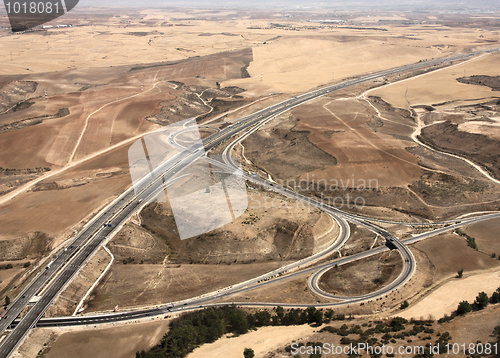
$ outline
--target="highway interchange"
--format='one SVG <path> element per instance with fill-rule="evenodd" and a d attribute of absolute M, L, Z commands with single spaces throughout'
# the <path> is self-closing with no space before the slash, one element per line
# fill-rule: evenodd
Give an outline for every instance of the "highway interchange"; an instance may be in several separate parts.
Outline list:
<path fill-rule="evenodd" d="M 500 212 L 434 224 L 443 227 L 401 241 L 375 223 L 392 223 L 396 222 L 368 218 L 345 212 L 240 170 L 245 179 L 280 194 L 324 211 L 338 223 L 341 229 L 338 237 L 332 246 L 322 252 L 251 280 L 224 289 L 187 300 L 149 309 L 92 316 L 83 316 L 40 319 L 58 295 L 64 289 L 97 249 L 105 243 L 109 235 L 120 227 L 133 214 L 156 196 L 168 185 L 177 179 L 174 173 L 178 174 L 193 162 L 215 147 L 233 137 L 249 130 L 226 146 L 223 155 L 224 163 L 211 163 L 231 172 L 240 168 L 231 160 L 230 151 L 241 141 L 276 116 L 304 103 L 338 90 L 381 77 L 422 68 L 428 68 L 452 61 L 464 60 L 497 49 L 454 56 L 449 58 L 434 60 L 388 70 L 329 86 L 283 101 L 240 119 L 235 123 L 211 135 L 204 140 L 205 152 L 199 147 L 189 148 L 168 160 L 140 182 L 140 190 L 130 188 L 95 216 L 77 235 L 26 287 L 9 305 L 7 316 L 0 321 L 0 334 L 10 326 L 15 327 L 0 344 L 0 357 L 8 357 L 34 326 L 59 326 L 92 324 L 121 321 L 161 315 L 168 313 L 222 305 L 228 303 L 209 303 L 223 297 L 247 291 L 306 274 L 311 274 L 308 283 L 311 290 L 321 296 L 338 300 L 336 302 L 314 305 L 320 307 L 326 307 L 364 301 L 383 296 L 405 284 L 415 270 L 415 260 L 407 245 L 473 222 L 500 217 Z M 388 245 L 400 253 L 403 261 L 403 269 L 397 279 L 378 291 L 355 297 L 340 297 L 322 291 L 317 284 L 321 275 L 336 265 L 341 265 L 377 254 L 390 248 L 384 246 L 344 258 L 340 258 L 315 267 L 308 267 L 320 259 L 329 256 L 346 242 L 350 235 L 348 222 L 362 226 L 384 237 Z M 279 305 L 286 307 L 306 307 L 312 304 L 255 303 L 235 302 L 235 304 L 250 307 L 273 307 Z M 30 301 L 43 288 L 43 293 L 39 299 L 20 321 L 14 321 Z M 405 225 L 433 225 L 433 223 L 401 223 Z"/>

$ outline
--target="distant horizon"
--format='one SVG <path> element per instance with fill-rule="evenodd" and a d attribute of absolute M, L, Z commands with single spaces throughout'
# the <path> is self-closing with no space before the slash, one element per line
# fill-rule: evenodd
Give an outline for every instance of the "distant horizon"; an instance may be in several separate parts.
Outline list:
<path fill-rule="evenodd" d="M 131 0 L 113 0 L 106 2 L 95 0 L 80 0 L 78 7 L 82 8 L 87 7 L 115 8 L 128 7 L 138 7 L 142 8 L 147 7 L 160 8 L 164 7 L 187 8 L 224 8 L 228 9 L 277 8 L 286 8 L 293 10 L 320 8 L 356 8 L 405 9 L 414 8 L 419 10 L 448 9 L 452 10 L 461 9 L 473 9 L 500 10 L 500 2 L 497 0 L 463 0 L 459 1 L 443 0 L 404 0 L 400 1 L 388 0 L 382 0 L 375 3 L 371 1 L 361 0 L 339 0 L 327 1 L 283 0 L 255 0 L 251 2 L 239 0 L 231 0 L 223 2 L 212 0 L 192 0 L 188 1 L 174 0 L 148 0 L 144 1 L 139 4 L 135 1 Z"/>

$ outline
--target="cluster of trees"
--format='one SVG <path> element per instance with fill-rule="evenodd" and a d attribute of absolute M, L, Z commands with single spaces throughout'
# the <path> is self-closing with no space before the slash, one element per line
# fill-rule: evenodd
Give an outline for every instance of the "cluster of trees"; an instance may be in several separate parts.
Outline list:
<path fill-rule="evenodd" d="M 454 318 L 458 315 L 464 315 L 472 311 L 478 311 L 484 309 L 489 304 L 496 304 L 500 303 L 500 286 L 490 297 L 484 292 L 480 292 L 477 296 L 475 300 L 472 304 L 465 300 L 460 302 L 455 312 L 450 316 L 446 315 L 437 322 L 441 323 L 452 320 Z"/>
<path fill-rule="evenodd" d="M 459 229 L 458 228 L 455 232 L 463 237 L 467 240 L 468 246 L 469 246 L 475 250 L 479 250 L 479 248 L 476 242 L 475 238 L 472 237 L 466 233 Z"/>
<path fill-rule="evenodd" d="M 218 308 L 211 308 L 186 314 L 170 322 L 170 330 L 162 339 L 160 343 L 147 352 L 143 351 L 136 353 L 136 358 L 182 358 L 202 344 L 213 342 L 225 334 L 230 333 L 238 335 L 245 333 L 249 330 L 264 326 L 296 325 L 305 324 L 321 325 L 334 319 L 341 320 L 345 319 L 345 315 L 334 315 L 334 311 L 330 309 L 324 312 L 313 307 L 309 307 L 305 309 L 291 309 L 286 311 L 281 307 L 275 307 L 273 314 L 265 310 L 252 313 L 248 313 L 234 306 L 227 306 Z M 252 352 L 250 348 L 246 354 L 250 357 Z"/>
<path fill-rule="evenodd" d="M 320 332 L 328 332 L 341 336 L 340 344 L 348 346 L 351 345 L 356 346 L 363 343 L 373 347 L 381 347 L 384 345 L 397 344 L 398 340 L 403 341 L 405 345 L 412 342 L 412 337 L 416 337 L 422 334 L 426 334 L 424 340 L 432 340 L 431 335 L 435 333 L 432 320 L 409 320 L 399 317 L 395 317 L 388 321 L 378 321 L 349 326 L 345 323 L 340 328 L 328 326 L 323 328 Z M 437 333 L 438 338 L 434 346 L 439 343 L 440 347 L 440 353 L 445 353 L 446 344 L 452 339 L 448 332 L 441 333 Z M 419 355 L 414 356 L 414 358 L 425 358 L 434 356 L 430 350 L 431 344 L 427 343 L 423 353 Z M 308 342 L 305 346 L 321 346 L 323 342 Z M 292 345 L 285 347 L 285 351 L 292 352 Z M 370 357 L 381 357 L 381 354 L 373 353 Z M 352 353 L 349 357 L 361 357 L 361 355 Z M 394 357 L 395 355 L 387 354 L 387 357 Z M 358 335 L 358 337 L 352 337 L 352 335 Z M 378 339 L 376 335 L 382 335 Z M 300 347 L 304 343 L 298 343 Z"/>

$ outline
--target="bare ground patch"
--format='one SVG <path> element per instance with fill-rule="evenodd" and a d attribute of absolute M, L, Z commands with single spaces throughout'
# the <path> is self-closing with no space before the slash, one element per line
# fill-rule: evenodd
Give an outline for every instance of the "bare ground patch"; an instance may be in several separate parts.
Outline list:
<path fill-rule="evenodd" d="M 170 208 L 167 204 L 155 204 L 147 206 L 141 213 L 142 226 L 153 235 L 162 241 L 168 246 L 169 254 L 168 261 L 174 263 L 246 263 L 258 261 L 279 261 L 297 259 L 309 256 L 313 253 L 316 244 L 313 229 L 317 223 L 326 227 L 316 229 L 317 237 L 332 225 L 320 219 L 323 214 L 317 210 L 310 210 L 284 198 L 275 195 L 271 193 L 263 195 L 253 190 L 249 196 L 249 207 L 244 214 L 231 223 L 223 227 L 187 240 L 180 240 Z"/>
<path fill-rule="evenodd" d="M 275 178 L 283 180 L 299 176 L 306 172 L 310 172 L 321 168 L 325 166 L 333 166 L 337 164 L 337 159 L 316 146 L 309 138 L 311 132 L 297 129 L 298 120 L 286 114 L 280 117 L 278 122 L 274 121 L 274 125 L 279 124 L 276 128 L 272 124 L 265 126 L 243 142 L 245 149 L 245 155 L 254 163 L 259 167 L 272 174 Z M 261 148 L 265 148 L 264 152 Z"/>
<path fill-rule="evenodd" d="M 169 320 L 159 319 L 154 321 L 137 323 L 131 322 L 114 327 L 106 326 L 100 327 L 69 329 L 61 330 L 57 332 L 57 338 L 50 344 L 45 357 L 50 358 L 69 356 L 76 358 L 86 358 L 90 356 L 104 358 L 110 357 L 123 358 L 133 357 L 137 351 L 147 350 L 158 342 L 168 329 Z"/>
<path fill-rule="evenodd" d="M 322 289 L 328 292 L 343 296 L 361 295 L 369 293 L 381 288 L 396 279 L 402 268 L 402 260 L 400 255 L 395 251 L 391 251 L 365 259 L 355 263 L 346 264 L 329 270 L 321 277 L 319 284 Z"/>
<path fill-rule="evenodd" d="M 484 135 L 473 133 L 468 133 L 458 130 L 458 125 L 450 122 L 444 122 L 427 127 L 422 131 L 421 140 L 431 146 L 441 150 L 466 157 L 485 166 L 489 172 L 498 177 L 500 176 L 500 154 L 498 154 L 498 141 L 490 138 Z"/>
<path fill-rule="evenodd" d="M 101 311 L 112 310 L 117 304 L 121 307 L 139 307 L 151 305 L 162 304 L 193 297 L 241 282 L 273 270 L 286 263 L 269 262 L 265 263 L 222 265 L 177 264 L 155 265 L 145 264 L 129 265 L 117 264 L 113 266 L 110 272 L 103 281 L 96 289 L 88 303 L 87 311 Z"/>
<path fill-rule="evenodd" d="M 425 252 L 436 269 L 434 280 L 437 282 L 444 278 L 456 275 L 458 270 L 464 269 L 464 273 L 477 270 L 494 268 L 500 265 L 500 261 L 496 259 L 491 258 L 488 254 L 475 250 L 467 245 L 466 239 L 456 234 L 442 234 L 430 239 L 414 244 L 416 248 Z"/>

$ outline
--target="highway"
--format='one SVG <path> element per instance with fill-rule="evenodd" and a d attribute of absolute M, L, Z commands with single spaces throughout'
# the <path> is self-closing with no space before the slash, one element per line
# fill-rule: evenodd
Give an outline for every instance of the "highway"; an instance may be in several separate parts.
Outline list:
<path fill-rule="evenodd" d="M 33 296 L 46 286 L 46 290 L 39 300 L 0 344 L 0 357 L 8 357 L 31 328 L 37 323 L 54 300 L 96 250 L 106 241 L 107 237 L 150 199 L 155 197 L 165 185 L 164 183 L 173 180 L 175 173 L 179 173 L 191 163 L 205 154 L 199 147 L 194 147 L 170 159 L 142 180 L 140 193 L 136 195 L 132 187 L 100 212 L 87 224 L 66 248 L 61 251 L 48 268 L 39 273 L 9 306 L 7 316 L 0 321 L 0 333 L 6 329 L 26 306 Z M 429 67 L 452 61 L 463 60 L 487 52 L 499 51 L 493 50 L 459 55 L 448 58 L 434 60 L 388 70 L 318 89 L 271 106 L 243 118 L 237 122 L 211 135 L 204 140 L 204 146 L 207 152 L 232 137 L 254 126 L 258 127 L 276 116 L 297 106 L 332 92 L 381 77 L 412 70 Z M 280 192 L 284 195 L 304 201 L 325 211 L 336 218 L 339 223 L 345 220 L 364 226 L 380 234 L 395 245 L 403 257 L 405 264 L 404 272 L 400 275 L 401 279 L 394 287 L 398 287 L 406 281 L 415 269 L 413 256 L 406 246 L 386 231 L 368 222 L 374 220 L 343 212 L 284 188 L 277 188 L 271 183 L 274 191 Z M 109 320 L 132 319 L 146 315 L 163 314 L 155 310 L 151 311 L 143 311 L 131 312 L 129 317 L 126 313 L 109 315 Z M 215 295 L 182 303 L 188 308 L 188 302 L 191 309 L 201 302 L 220 298 Z M 82 316 L 72 318 L 63 318 L 69 323 Z M 411 225 L 418 225 L 418 223 L 404 223 Z M 237 293 L 238 287 L 230 293 Z M 168 307 L 162 309 L 169 313 Z M 229 294 L 229 290 L 222 294 Z M 245 177 L 250 180 L 254 178 Z"/>
<path fill-rule="evenodd" d="M 323 273 L 335 267 L 376 255 L 388 250 L 384 245 L 370 250 L 346 257 L 336 259 L 324 264 L 276 277 L 268 281 L 263 281 L 241 287 L 230 288 L 218 293 L 216 297 L 212 296 L 201 297 L 149 309 L 117 313 L 111 313 L 87 316 L 51 318 L 42 318 L 36 326 L 43 327 L 71 326 L 99 324 L 141 319 L 175 312 L 190 311 L 194 309 L 228 305 L 228 303 L 210 303 L 211 301 L 232 295 L 249 291 L 306 275 L 311 274 L 308 284 L 317 287 L 317 282 Z M 339 300 L 337 302 L 314 304 L 291 304 L 276 302 L 232 302 L 231 304 L 246 307 L 272 307 L 281 306 L 291 308 L 304 308 L 310 306 L 321 308 L 332 307 L 370 300 L 385 295 L 380 290 L 366 295 L 345 297 L 332 295 L 317 288 L 313 290 L 327 298 Z M 417 235 L 411 239 L 402 240 L 406 244 L 411 244 L 459 227 L 482 221 L 500 217 L 500 212 L 479 217 L 473 218 L 452 226 Z"/>

